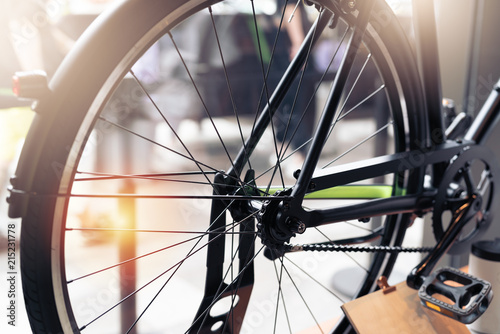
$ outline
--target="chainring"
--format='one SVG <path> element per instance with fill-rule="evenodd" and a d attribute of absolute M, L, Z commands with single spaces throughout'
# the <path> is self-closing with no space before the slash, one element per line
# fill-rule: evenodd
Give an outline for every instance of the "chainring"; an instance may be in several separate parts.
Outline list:
<path fill-rule="evenodd" d="M 454 212 L 474 194 L 482 197 L 482 204 L 476 214 L 466 223 L 457 239 L 453 244 L 448 252 L 450 254 L 459 254 L 470 251 L 471 244 L 485 233 L 492 221 L 494 208 L 493 201 L 498 198 L 498 192 L 500 169 L 494 154 L 485 146 L 469 146 L 453 159 L 444 174 L 435 199 L 432 221 L 433 231 L 436 241 L 440 241 L 444 234 L 448 225 L 451 221 Z"/>

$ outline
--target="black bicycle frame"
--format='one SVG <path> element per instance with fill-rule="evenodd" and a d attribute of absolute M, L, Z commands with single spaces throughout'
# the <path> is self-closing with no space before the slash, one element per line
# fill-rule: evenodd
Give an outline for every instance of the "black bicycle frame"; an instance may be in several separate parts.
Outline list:
<path fill-rule="evenodd" d="M 425 100 L 426 114 L 428 118 L 429 130 L 428 146 L 443 144 L 446 140 L 442 110 L 442 102 L 441 81 L 438 50 L 436 22 L 433 0 L 419 0 L 413 2 L 414 27 L 416 40 L 417 60 L 418 60 Z"/>
<path fill-rule="evenodd" d="M 418 32 L 416 39 L 420 39 L 418 51 L 424 95 L 426 99 L 425 105 L 428 125 L 428 137 L 418 149 L 375 158 L 351 164 L 343 165 L 322 170 L 313 177 L 302 172 L 297 183 L 301 190 L 293 191 L 292 196 L 297 195 L 301 198 L 307 193 L 380 176 L 392 173 L 398 173 L 420 167 L 433 166 L 433 172 L 434 186 L 439 185 L 444 170 L 452 158 L 474 145 L 483 145 L 500 118 L 500 80 L 497 84 L 462 140 L 457 142 L 446 140 L 443 117 L 441 109 L 442 104 L 438 52 L 434 11 L 434 5 L 432 0 L 419 0 L 414 2 L 414 15 Z M 432 209 L 432 198 L 434 194 L 422 189 L 422 193 L 399 196 L 383 199 L 373 200 L 360 204 L 325 210 L 306 211 L 299 209 L 301 218 L 308 227 L 317 226 L 328 223 L 345 221 L 351 219 L 356 219 L 361 216 L 368 217 L 391 214 L 412 213 L 421 213 Z"/>
<path fill-rule="evenodd" d="M 361 204 L 349 205 L 339 208 L 309 211 L 304 211 L 300 205 L 304 195 L 311 192 L 385 175 L 427 166 L 433 166 L 433 177 L 435 186 L 439 185 L 444 171 L 452 158 L 472 146 L 484 144 L 500 116 L 500 80 L 465 135 L 464 140 L 457 142 L 446 140 L 442 108 L 439 63 L 433 0 L 414 1 L 414 17 L 418 31 L 417 36 L 419 47 L 417 48 L 426 108 L 428 136 L 418 149 L 375 158 L 350 164 L 325 169 L 313 176 L 314 168 L 307 168 L 314 164 L 322 148 L 321 136 L 331 123 L 333 111 L 327 109 L 324 113 L 325 123 L 320 123 L 318 132 L 315 137 L 312 147 L 292 193 L 290 207 L 295 208 L 294 212 L 308 227 L 360 218 L 360 216 L 369 217 L 391 214 L 412 213 L 421 213 L 432 209 L 432 200 L 434 193 L 422 189 L 422 193 L 399 196 L 383 199 L 372 200 Z M 340 71 L 338 78 L 344 72 Z M 291 203 L 295 200 L 300 203 Z"/>

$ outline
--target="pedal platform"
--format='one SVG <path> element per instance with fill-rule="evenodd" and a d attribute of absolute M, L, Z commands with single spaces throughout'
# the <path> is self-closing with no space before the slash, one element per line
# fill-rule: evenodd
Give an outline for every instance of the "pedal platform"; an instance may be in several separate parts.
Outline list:
<path fill-rule="evenodd" d="M 427 277 L 418 292 L 421 301 L 424 306 L 437 312 L 466 324 L 472 323 L 481 315 L 485 312 L 491 301 L 493 294 L 490 283 L 463 272 L 454 268 L 442 268 Z"/>

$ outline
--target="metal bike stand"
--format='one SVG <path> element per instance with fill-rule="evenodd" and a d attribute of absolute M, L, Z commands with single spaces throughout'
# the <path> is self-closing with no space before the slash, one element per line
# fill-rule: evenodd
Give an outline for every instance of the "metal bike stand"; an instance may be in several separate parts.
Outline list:
<path fill-rule="evenodd" d="M 136 249 L 137 245 L 136 234 L 133 232 L 119 232 L 119 263 L 126 262 L 119 267 L 120 285 L 120 300 L 124 301 L 120 306 L 120 314 L 121 332 L 134 334 L 137 332 L 135 324 L 136 318 L 136 276 L 137 274 L 136 261 L 128 261 L 136 257 Z M 132 230 L 136 229 L 136 200 L 132 197 L 122 197 L 118 199 L 118 207 L 121 219 L 121 228 Z M 125 175 L 131 174 L 133 161 L 133 150 L 129 149 L 131 146 L 129 134 L 123 134 L 121 142 L 123 143 L 122 154 L 123 171 Z M 125 178 L 121 186 L 120 193 L 125 194 L 135 194 L 136 187 L 132 178 Z M 134 326 L 129 333 L 128 331 L 131 326 Z"/>
<path fill-rule="evenodd" d="M 136 318 L 136 297 L 135 293 L 136 287 L 136 261 L 133 260 L 120 266 L 119 274 L 120 278 L 120 300 L 124 300 L 120 308 L 121 333 L 136 333 L 136 326 L 129 332 L 128 329 L 133 325 Z M 134 232 L 119 232 L 119 263 L 132 259 L 136 257 L 136 236 Z M 132 230 L 136 228 L 136 223 L 135 219 L 136 211 L 135 198 L 119 198 L 119 212 L 120 210 L 122 228 Z M 135 194 L 135 186 L 132 180 L 126 178 L 120 192 L 124 194 Z"/>

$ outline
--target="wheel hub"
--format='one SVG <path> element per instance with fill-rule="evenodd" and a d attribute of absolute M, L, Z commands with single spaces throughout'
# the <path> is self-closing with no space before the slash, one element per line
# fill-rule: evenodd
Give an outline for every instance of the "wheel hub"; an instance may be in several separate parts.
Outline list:
<path fill-rule="evenodd" d="M 258 216 L 258 232 L 263 244 L 267 246 L 272 252 L 275 255 L 281 256 L 285 251 L 285 243 L 289 242 L 290 238 L 294 237 L 297 233 L 301 234 L 305 232 L 306 226 L 299 220 L 289 216 L 286 213 L 288 206 L 286 202 L 271 199 L 263 203 L 263 207 Z M 275 193 L 274 196 L 286 196 L 290 194 L 292 189 L 287 189 Z"/>

